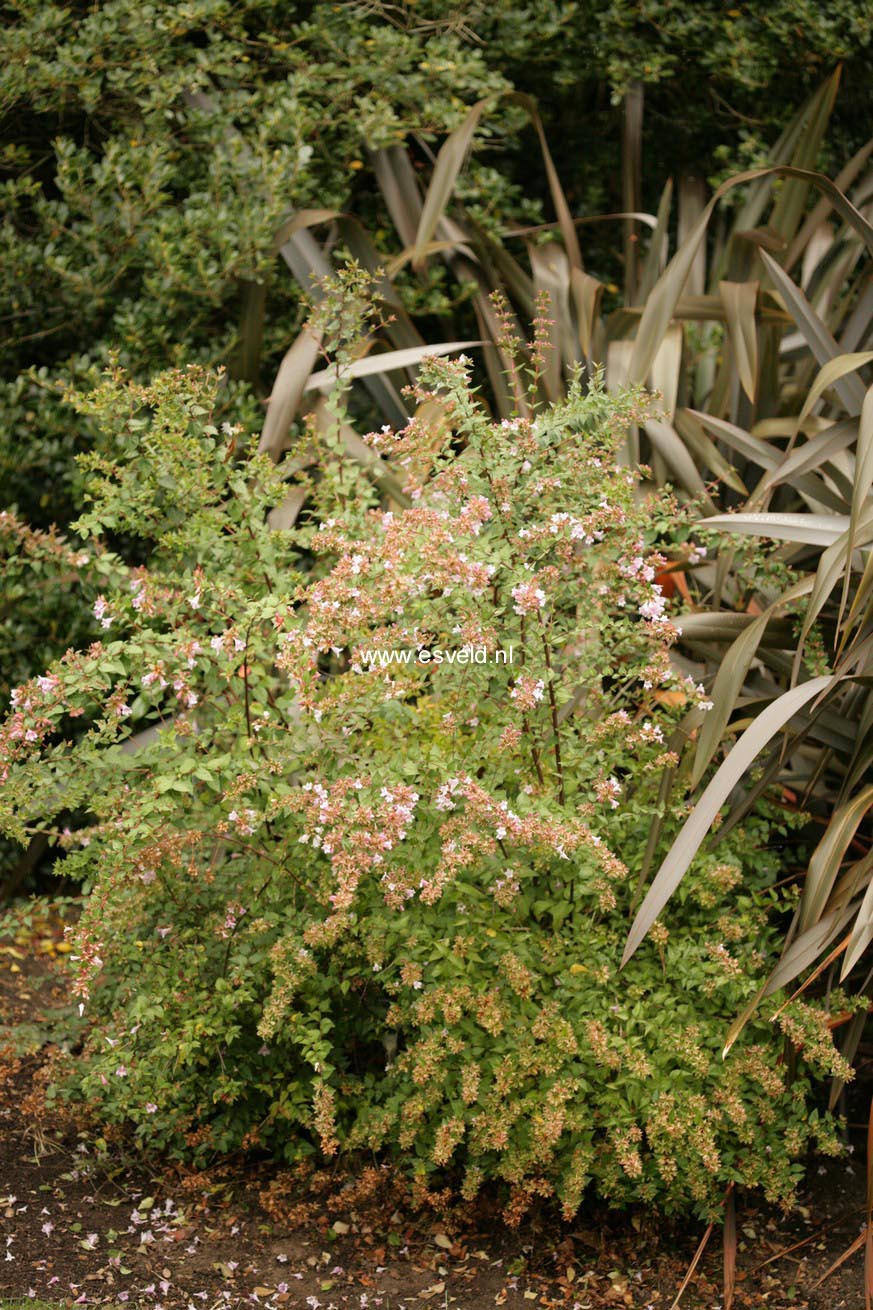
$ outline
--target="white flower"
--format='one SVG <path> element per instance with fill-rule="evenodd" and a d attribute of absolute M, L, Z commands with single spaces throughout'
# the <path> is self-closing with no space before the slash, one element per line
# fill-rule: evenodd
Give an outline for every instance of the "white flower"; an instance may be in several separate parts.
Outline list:
<path fill-rule="evenodd" d="M 653 595 L 639 607 L 639 613 L 644 618 L 653 621 L 660 619 L 664 613 L 666 603 L 659 587 L 656 586 L 653 591 Z"/>

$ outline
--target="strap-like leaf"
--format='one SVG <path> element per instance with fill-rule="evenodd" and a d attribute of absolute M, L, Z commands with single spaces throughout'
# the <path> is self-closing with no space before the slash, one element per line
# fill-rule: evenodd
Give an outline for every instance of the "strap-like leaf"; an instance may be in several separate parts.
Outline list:
<path fill-rule="evenodd" d="M 760 536 L 802 544 L 808 544 L 826 547 L 834 543 L 849 528 L 848 516 L 792 513 L 771 513 L 742 513 L 716 516 L 707 520 L 707 528 L 738 533 L 744 535 Z"/>
<path fill-rule="evenodd" d="M 823 913 L 847 849 L 861 823 L 873 805 L 873 783 L 842 806 L 831 818 L 824 836 L 812 856 L 806 876 L 801 900 L 799 922 L 802 930 L 809 928 Z"/>
<path fill-rule="evenodd" d="M 732 347 L 740 382 L 749 399 L 754 403 L 757 395 L 758 377 L 758 345 L 756 313 L 759 285 L 756 281 L 742 282 L 720 281 L 719 292 L 723 304 Z"/>
<path fill-rule="evenodd" d="M 800 230 L 794 238 L 785 257 L 784 264 L 786 271 L 790 271 L 797 261 L 804 253 L 812 236 L 826 220 L 832 207 L 830 200 L 826 195 L 820 199 L 809 214 Z M 873 139 L 860 148 L 840 172 L 834 181 L 835 186 L 844 194 L 855 180 L 873 151 Z"/>
<path fill-rule="evenodd" d="M 791 163 L 800 170 L 814 168 L 818 159 L 840 81 L 839 66 L 813 96 L 809 105 L 802 132 L 792 156 Z M 807 206 L 809 184 L 799 179 L 787 181 L 780 191 L 768 225 L 786 242 L 794 236 Z"/>
<path fill-rule="evenodd" d="M 645 430 L 655 450 L 660 454 L 679 481 L 692 495 L 700 496 L 710 509 L 715 509 L 706 491 L 704 482 L 685 444 L 670 423 L 652 419 L 645 424 Z"/>
<path fill-rule="evenodd" d="M 583 263 L 575 226 L 560 180 L 549 150 L 542 122 L 532 98 L 524 93 L 514 92 L 509 94 L 508 99 L 523 106 L 529 115 L 537 133 L 552 201 L 571 266 L 583 270 Z"/>
<path fill-rule="evenodd" d="M 797 447 L 763 478 L 753 495 L 752 500 L 759 505 L 769 488 L 799 479 L 803 474 L 817 469 L 854 443 L 858 435 L 858 424 L 856 420 L 850 419 L 829 426 L 801 446 Z M 794 428 L 794 424 L 790 422 L 784 426 Z"/>
<path fill-rule="evenodd" d="M 595 327 L 603 291 L 603 283 L 578 269 L 574 268 L 570 272 L 570 286 L 575 308 L 578 334 L 581 349 L 586 357 L 591 358 Z"/>
<path fill-rule="evenodd" d="M 639 291 L 639 299 L 643 304 L 660 275 L 666 262 L 669 242 L 669 227 L 673 186 L 672 179 L 668 179 L 664 187 L 658 209 L 656 226 L 651 238 L 643 269 Z"/>
<path fill-rule="evenodd" d="M 733 449 L 762 468 L 769 469 L 776 469 L 783 458 L 781 450 L 758 437 L 727 421 L 691 408 L 688 412 L 699 422 Z"/>
<path fill-rule="evenodd" d="M 277 531 L 285 531 L 294 526 L 307 496 L 307 491 L 305 487 L 296 486 L 290 489 L 281 504 L 270 511 L 267 517 L 268 526 Z"/>
<path fill-rule="evenodd" d="M 699 468 L 708 469 L 730 488 L 743 496 L 748 496 L 748 489 L 734 467 L 728 461 L 690 411 L 686 409 L 679 408 L 676 413 L 674 424 Z"/>
<path fill-rule="evenodd" d="M 812 307 L 802 291 L 766 251 L 760 249 L 759 256 L 813 354 L 822 368 L 839 357 L 841 352 L 835 339 L 819 316 Z M 854 415 L 859 413 L 864 399 L 865 387 L 859 378 L 850 375 L 835 378 L 834 385 L 849 413 Z"/>
<path fill-rule="evenodd" d="M 672 423 L 676 410 L 684 345 L 684 332 L 680 323 L 672 322 L 666 331 L 659 348 L 652 362 L 650 377 L 652 388 L 662 396 L 667 419 Z"/>
<path fill-rule="evenodd" d="M 798 429 L 802 427 L 805 420 L 826 390 L 831 387 L 836 387 L 840 380 L 855 372 L 873 360 L 873 350 L 839 355 L 823 366 L 818 374 L 805 399 L 797 421 Z M 860 397 L 863 406 L 864 388 L 862 382 L 859 387 L 854 389 Z"/>
<path fill-rule="evenodd" d="M 858 910 L 846 950 L 840 977 L 842 982 L 859 961 L 873 940 L 873 878 L 871 878 L 860 906 Z"/>
<path fill-rule="evenodd" d="M 370 355 L 354 361 L 339 373 L 335 365 L 311 374 L 305 382 L 303 390 L 307 392 L 315 390 L 331 390 L 341 379 L 356 379 L 383 373 L 420 364 L 426 357 L 441 356 L 483 344 L 479 341 L 470 340 L 418 346 Z"/>
<path fill-rule="evenodd" d="M 284 245 L 299 233 L 305 231 L 314 226 L 337 219 L 341 216 L 341 211 L 322 209 L 304 209 L 295 212 L 278 227 L 274 239 L 274 249 L 278 253 Z"/>
<path fill-rule="evenodd" d="M 727 798 L 761 751 L 799 709 L 833 685 L 836 680 L 832 675 L 818 677 L 785 693 L 767 707 L 743 734 L 719 769 L 685 823 L 653 882 L 632 924 L 622 958 L 622 967 L 631 958 L 678 886 Z"/>
<path fill-rule="evenodd" d="M 274 463 L 279 460 L 290 425 L 297 412 L 320 349 L 320 335 L 313 332 L 305 326 L 283 358 L 275 380 L 270 398 L 257 452 L 268 454 Z"/>
<path fill-rule="evenodd" d="M 873 226 L 827 178 L 820 174 L 790 166 L 779 166 L 753 170 L 734 176 L 721 185 L 712 197 L 686 240 L 676 252 L 648 299 L 637 333 L 631 368 L 631 380 L 642 382 L 647 378 L 651 362 L 675 310 L 704 237 L 713 211 L 721 197 L 734 187 L 765 177 L 793 178 L 806 181 L 832 200 L 833 205 L 873 253 Z M 764 250 L 759 253 L 766 265 L 788 301 L 799 297 L 797 313 L 806 327 L 811 316 L 816 325 L 814 352 L 822 365 L 840 352 L 826 328 L 824 342 L 817 336 L 823 325 L 799 290 Z"/>
<path fill-rule="evenodd" d="M 747 674 L 768 624 L 773 616 L 780 608 L 810 591 L 813 585 L 812 578 L 804 578 L 754 619 L 722 656 L 720 667 L 710 696 L 713 706 L 705 718 L 698 740 L 690 786 L 696 788 L 714 755 L 744 683 Z"/>
<path fill-rule="evenodd" d="M 823 551 L 815 576 L 813 588 L 794 655 L 792 679 L 796 681 L 801 665 L 805 645 L 814 624 L 825 604 L 841 578 L 851 575 L 851 557 L 854 547 L 868 544 L 873 538 L 873 513 L 868 513 L 867 517 L 859 523 L 853 540 L 849 529 Z"/>
<path fill-rule="evenodd" d="M 455 183 L 467 156 L 476 130 L 486 107 L 493 102 L 489 97 L 476 103 L 470 110 L 461 125 L 450 134 L 439 151 L 430 184 L 424 201 L 415 236 L 413 258 L 417 263 L 423 259 L 426 248 L 433 238 L 438 223 L 445 211 L 454 189 Z"/>
<path fill-rule="evenodd" d="M 873 483 L 873 388 L 869 388 L 865 397 L 860 417 L 855 465 L 855 471 L 847 548 L 847 560 L 851 560 L 860 521 L 868 504 Z M 838 629 L 841 625 L 848 600 L 851 570 L 847 566 L 838 614 Z"/>
<path fill-rule="evenodd" d="M 768 979 L 763 990 L 763 995 L 771 995 L 786 986 L 818 961 L 831 944 L 841 933 L 857 912 L 859 902 L 855 901 L 848 905 L 840 907 L 825 915 L 795 939 L 788 948 Z"/>
<path fill-rule="evenodd" d="M 418 182 L 407 150 L 400 146 L 392 146 L 373 152 L 372 159 L 375 175 L 393 222 L 405 247 L 414 245 L 421 216 L 422 203 Z"/>
<path fill-rule="evenodd" d="M 634 79 L 625 90 L 623 98 L 621 157 L 622 195 L 623 207 L 629 211 L 641 208 L 642 178 L 642 144 L 644 97 L 644 83 Z M 633 304 L 637 302 L 637 290 L 639 259 L 638 235 L 632 222 L 624 224 L 624 298 L 626 303 Z"/>

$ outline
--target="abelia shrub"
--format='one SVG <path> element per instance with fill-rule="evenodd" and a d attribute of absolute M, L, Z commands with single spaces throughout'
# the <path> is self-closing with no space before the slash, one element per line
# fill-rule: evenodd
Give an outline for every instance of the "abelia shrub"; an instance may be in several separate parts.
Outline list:
<path fill-rule="evenodd" d="M 114 371 L 81 406 L 104 426 L 117 457 L 88 457 L 89 509 L 77 526 L 87 552 L 96 640 L 17 689 L 2 734 L 2 826 L 19 840 L 48 829 L 65 853 L 62 868 L 88 892 L 74 938 L 74 986 L 89 1026 L 83 1052 L 70 1059 L 65 1093 L 87 1098 L 105 1119 L 130 1122 L 144 1143 L 197 1158 L 251 1146 L 290 1160 L 366 1148 L 398 1157 L 423 1184 L 452 1179 L 466 1197 L 500 1184 L 512 1221 L 538 1196 L 553 1196 L 570 1216 L 590 1188 L 615 1205 L 638 1202 L 714 1216 L 729 1182 L 789 1200 L 810 1140 L 835 1150 L 832 1123 L 808 1107 L 814 1078 L 850 1072 L 831 1044 L 826 1013 L 811 1002 L 767 998 L 726 1061 L 720 1056 L 729 1022 L 757 991 L 777 952 L 773 923 L 783 908 L 769 823 L 759 816 L 700 854 L 665 915 L 623 972 L 618 967 L 629 920 L 654 857 L 653 832 L 669 842 L 689 809 L 681 766 L 671 793 L 661 787 L 709 702 L 670 660 L 678 624 L 658 581 L 667 561 L 654 532 L 672 506 L 643 495 L 639 474 L 616 461 L 623 430 L 643 417 L 644 399 L 573 388 L 565 403 L 497 424 L 478 405 L 465 358 L 424 363 L 416 414 L 402 431 L 372 434 L 369 470 L 342 457 L 338 435 L 311 430 L 308 456 L 278 466 L 239 448 L 240 433 L 212 422 L 217 379 L 193 367 L 138 387 Z M 307 496 L 293 528 L 274 530 L 269 511 L 287 495 L 289 477 Z M 143 543 L 149 567 L 124 562 L 111 542 Z M 387 469 L 400 489 L 388 504 L 376 488 Z"/>

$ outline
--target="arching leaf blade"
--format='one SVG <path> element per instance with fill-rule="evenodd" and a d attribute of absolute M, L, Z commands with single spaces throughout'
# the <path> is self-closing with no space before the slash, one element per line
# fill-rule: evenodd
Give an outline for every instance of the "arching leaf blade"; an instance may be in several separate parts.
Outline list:
<path fill-rule="evenodd" d="M 706 789 L 684 825 L 654 880 L 631 926 L 622 959 L 622 968 L 635 952 L 678 886 L 730 793 L 775 734 L 804 706 L 831 686 L 836 680 L 833 675 L 822 675 L 785 693 L 770 704 L 744 732 Z"/>

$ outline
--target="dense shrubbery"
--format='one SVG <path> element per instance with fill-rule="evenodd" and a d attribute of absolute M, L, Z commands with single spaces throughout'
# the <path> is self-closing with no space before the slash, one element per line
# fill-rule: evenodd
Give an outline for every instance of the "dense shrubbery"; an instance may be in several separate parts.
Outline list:
<path fill-rule="evenodd" d="M 39 526 L 68 517 L 72 453 L 94 435 L 88 424 L 63 420 L 46 378 L 86 378 L 116 350 L 129 371 L 143 379 L 170 363 L 222 363 L 258 392 L 261 360 L 239 355 L 240 322 L 255 297 L 267 377 L 299 320 L 299 295 L 276 256 L 276 234 L 289 215 L 311 207 L 353 211 L 378 233 L 385 217 L 371 169 L 372 152 L 415 139 L 418 168 L 474 101 L 516 86 L 537 97 L 576 213 L 621 209 L 620 114 L 614 104 L 635 81 L 647 87 L 643 189 L 631 208 L 652 207 L 668 173 L 704 175 L 757 161 L 803 99 L 840 59 L 849 62 L 829 144 L 839 164 L 866 139 L 870 99 L 864 54 L 873 33 L 871 19 L 848 2 L 772 4 L 765 15 L 715 5 L 588 3 L 453 5 L 444 0 L 406 5 L 199 1 L 189 4 L 108 0 L 96 5 L 19 0 L 3 32 L 1 290 L 10 318 L 0 359 L 6 381 L 0 392 L 0 462 L 7 498 Z M 472 217 L 483 222 L 530 217 L 546 188 L 531 175 L 523 117 L 505 103 L 480 125 L 480 146 L 461 191 Z M 452 297 L 408 284 L 411 299 L 451 310 Z M 594 260 L 606 281 L 618 272 L 611 237 Z M 47 370 L 37 382 L 26 377 L 31 366 Z M 790 65 L 790 82 L 775 74 Z"/>
<path fill-rule="evenodd" d="M 80 408 L 105 429 L 114 455 L 87 459 L 90 507 L 78 526 L 101 591 L 92 598 L 103 639 L 19 688 L 3 732 L 2 824 L 17 837 L 56 814 L 67 871 L 91 889 L 74 943 L 79 995 L 93 1026 L 68 1078 L 108 1119 L 132 1120 L 147 1141 L 197 1156 L 248 1144 L 293 1158 L 366 1146 L 397 1152 L 423 1180 L 453 1170 L 467 1196 L 496 1179 L 510 1185 L 507 1215 L 517 1218 L 534 1196 L 556 1194 L 569 1215 L 589 1184 L 616 1205 L 636 1200 L 713 1215 L 726 1183 L 745 1183 L 788 1198 L 810 1136 L 832 1148 L 831 1127 L 806 1108 L 810 1076 L 849 1072 L 834 1051 L 824 1010 L 796 1001 L 777 1017 L 771 997 L 726 1063 L 720 1054 L 726 1026 L 772 963 L 777 895 L 765 821 L 757 819 L 698 860 L 663 922 L 621 975 L 617 969 L 665 770 L 682 748 L 679 717 L 706 696 L 672 669 L 668 650 L 677 633 L 659 584 L 658 526 L 676 507 L 639 498 L 636 475 L 614 462 L 622 429 L 642 417 L 640 397 L 609 398 L 597 387 L 529 418 L 492 423 L 475 402 L 463 360 L 427 363 L 417 393 L 419 413 L 403 431 L 374 434 L 369 443 L 403 481 L 402 502 L 385 511 L 359 469 L 341 456 L 338 421 L 312 438 L 318 472 L 300 473 L 312 510 L 289 532 L 272 531 L 266 515 L 286 490 L 282 467 L 235 450 L 240 434 L 214 423 L 215 379 L 193 368 L 138 388 L 113 372 Z M 399 662 L 383 667 L 365 651 L 464 648 L 491 651 L 490 663 Z M 131 534 L 149 545 L 150 567 L 128 567 L 105 546 L 105 534 Z M 686 812 L 681 786 L 663 823 L 668 837 Z M 790 1082 L 780 1027 L 797 1050 Z M 512 663 L 494 663 L 493 651 L 512 646 Z M 90 826 L 63 834 L 71 812 Z"/>

